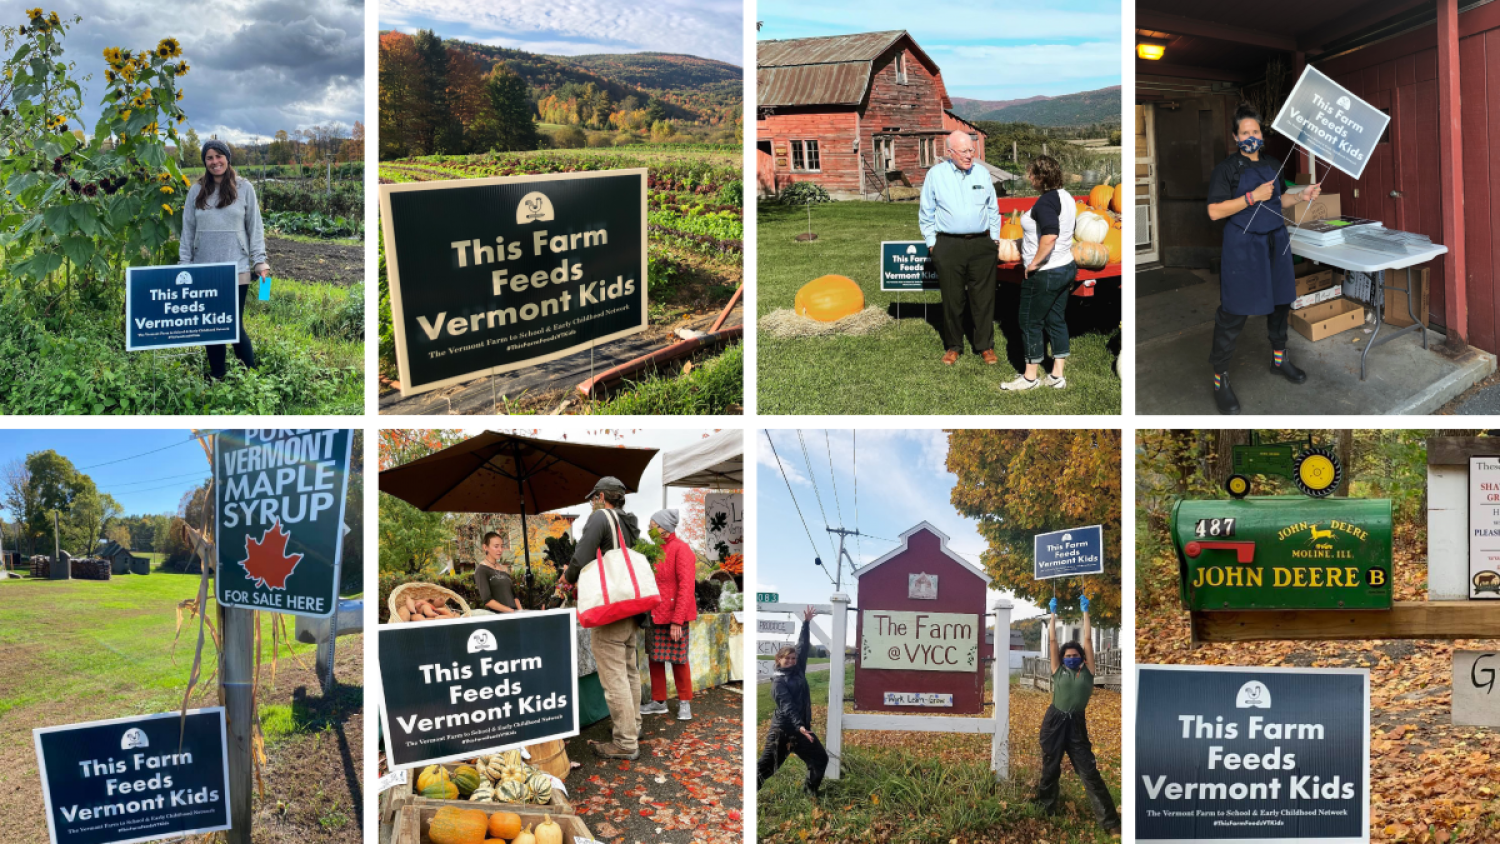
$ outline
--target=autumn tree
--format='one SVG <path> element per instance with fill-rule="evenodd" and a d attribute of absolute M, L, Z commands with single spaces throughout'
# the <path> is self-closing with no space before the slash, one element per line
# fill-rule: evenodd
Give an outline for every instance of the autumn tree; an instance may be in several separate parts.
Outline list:
<path fill-rule="evenodd" d="M 389 494 L 379 496 L 379 570 L 409 573 L 434 572 L 441 560 L 441 548 L 452 541 L 452 532 L 448 525 L 448 514 L 424 512 Z M 381 470 L 409 462 L 461 441 L 466 437 L 460 431 L 423 429 L 382 429 L 380 433 L 379 466 Z"/>
<path fill-rule="evenodd" d="M 429 106 L 426 100 L 426 76 L 412 36 L 399 32 L 390 32 L 380 36 L 378 59 L 379 78 L 378 103 L 380 158 L 386 160 L 422 153 L 418 143 L 418 127 L 425 120 Z"/>
<path fill-rule="evenodd" d="M 502 63 L 495 66 L 485 79 L 485 91 L 490 108 L 476 128 L 477 146 L 485 150 L 509 151 L 532 150 L 537 148 L 538 136 L 525 80 Z"/>
<path fill-rule="evenodd" d="M 342 162 L 362 162 L 364 155 L 364 124 L 360 121 L 355 121 L 349 139 L 341 145 L 337 161 Z"/>
<path fill-rule="evenodd" d="M 1043 606 L 1056 594 L 1061 616 L 1076 617 L 1079 595 L 1087 594 L 1091 602 L 1091 618 L 1100 626 L 1119 626 L 1121 615 L 1121 438 L 1118 430 L 950 430 L 946 467 L 958 477 L 950 500 L 961 515 L 977 520 L 979 532 L 989 545 L 980 560 L 994 581 L 992 585 Z M 1033 538 L 1038 533 L 1097 524 L 1104 526 L 1104 574 L 1042 581 L 1034 579 Z"/>

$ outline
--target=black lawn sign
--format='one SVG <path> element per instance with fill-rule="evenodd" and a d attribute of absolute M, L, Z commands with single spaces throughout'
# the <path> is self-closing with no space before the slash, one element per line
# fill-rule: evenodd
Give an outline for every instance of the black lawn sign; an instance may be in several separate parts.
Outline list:
<path fill-rule="evenodd" d="M 545 362 L 643 330 L 647 324 L 646 169 L 634 169 L 382 185 L 380 195 L 393 322 L 402 396 L 413 395 L 490 373 L 500 373 Z"/>
<path fill-rule="evenodd" d="M 571 737 L 579 734 L 575 613 L 571 608 L 546 611 L 383 625 L 378 628 L 379 673 L 382 692 L 381 719 L 388 761 L 393 769 L 464 759 L 549 740 Z"/>
<path fill-rule="evenodd" d="M 231 829 L 224 709 L 216 707 L 188 711 L 185 720 L 176 712 L 33 729 L 51 844 L 124 844 Z"/>
<path fill-rule="evenodd" d="M 939 289 L 936 267 L 931 263 L 925 241 L 912 241 L 882 241 L 881 246 L 881 291 L 888 292 L 934 290 Z"/>
<path fill-rule="evenodd" d="M 214 437 L 214 471 L 217 518 L 215 536 L 217 546 L 216 597 L 220 605 L 325 618 L 336 612 L 352 434 L 348 429 L 254 429 L 221 431 Z"/>
<path fill-rule="evenodd" d="M 1389 115 L 1361 99 L 1309 64 L 1282 106 L 1270 127 L 1355 179 L 1359 179 L 1390 119 Z"/>
<path fill-rule="evenodd" d="M 1323 844 L 1364 844 L 1369 841 L 1369 673 L 1362 669 L 1251 668 L 1147 665 L 1137 667 L 1136 746 L 1136 839 L 1140 842 L 1319 842 Z"/>
<path fill-rule="evenodd" d="M 232 263 L 130 267 L 126 271 L 126 351 L 235 343 L 240 340 L 240 316 L 236 265 Z"/>

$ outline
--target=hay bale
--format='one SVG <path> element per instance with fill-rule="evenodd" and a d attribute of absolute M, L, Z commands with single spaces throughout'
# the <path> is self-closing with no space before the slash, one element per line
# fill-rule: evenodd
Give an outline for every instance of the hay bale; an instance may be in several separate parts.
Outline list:
<path fill-rule="evenodd" d="M 896 322 L 884 310 L 874 307 L 866 307 L 862 311 L 832 322 L 823 322 L 799 315 L 789 309 L 779 309 L 759 319 L 759 330 L 778 339 L 839 335 L 859 336 L 872 334 Z"/>
<path fill-rule="evenodd" d="M 892 184 L 887 189 L 890 202 L 901 202 L 916 201 L 920 199 L 921 192 L 920 188 Z"/>

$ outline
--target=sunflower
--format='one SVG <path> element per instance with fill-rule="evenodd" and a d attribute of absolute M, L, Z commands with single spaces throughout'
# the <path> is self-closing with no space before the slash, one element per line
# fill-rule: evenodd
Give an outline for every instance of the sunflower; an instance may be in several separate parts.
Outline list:
<path fill-rule="evenodd" d="M 165 38 L 159 42 L 155 52 L 161 58 L 174 58 L 181 55 L 180 43 L 175 38 Z"/>
<path fill-rule="evenodd" d="M 181 101 L 183 99 L 184 95 L 183 91 L 179 90 L 176 93 L 175 98 L 177 101 Z"/>
<path fill-rule="evenodd" d="M 175 72 L 175 76 L 184 76 L 189 71 L 190 67 L 188 63 L 184 61 L 180 64 Z"/>
<path fill-rule="evenodd" d="M 166 194 L 172 194 L 176 191 L 169 185 L 164 185 L 159 188 L 161 193 Z"/>
<path fill-rule="evenodd" d="M 123 121 L 129 119 L 131 113 L 131 109 L 127 109 L 120 112 L 120 119 Z"/>
<path fill-rule="evenodd" d="M 40 7 L 39 7 L 28 10 L 26 12 L 28 19 L 34 21 L 42 18 L 44 13 Z"/>
<path fill-rule="evenodd" d="M 170 215 L 174 213 L 171 206 L 167 204 L 162 204 L 161 206 L 168 215 Z"/>
<path fill-rule="evenodd" d="M 49 24 L 53 26 L 60 26 L 61 24 L 58 14 L 54 11 L 49 14 L 47 19 Z"/>

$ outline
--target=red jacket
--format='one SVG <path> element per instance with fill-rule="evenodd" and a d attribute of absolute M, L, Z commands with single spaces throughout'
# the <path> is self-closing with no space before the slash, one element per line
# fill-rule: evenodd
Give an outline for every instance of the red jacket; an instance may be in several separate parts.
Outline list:
<path fill-rule="evenodd" d="M 688 545 L 674 534 L 667 534 L 663 545 L 665 554 L 663 561 L 656 567 L 655 575 L 661 601 L 652 611 L 652 620 L 655 625 L 685 624 L 697 618 L 695 587 L 696 577 L 696 558 Z"/>

